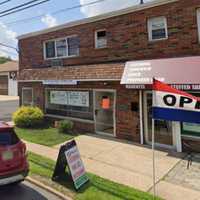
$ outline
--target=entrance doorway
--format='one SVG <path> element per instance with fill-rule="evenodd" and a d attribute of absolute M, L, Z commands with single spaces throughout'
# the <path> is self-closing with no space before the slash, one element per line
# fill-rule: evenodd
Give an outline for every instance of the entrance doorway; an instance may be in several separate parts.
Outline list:
<path fill-rule="evenodd" d="M 155 144 L 158 146 L 168 148 L 174 148 L 173 131 L 174 131 L 173 122 L 164 120 L 155 120 Z M 145 136 L 145 140 L 147 144 L 151 144 L 152 142 L 152 92 L 145 92 L 144 95 L 144 120 Z"/>
<path fill-rule="evenodd" d="M 115 134 L 115 101 L 116 103 L 115 96 L 115 92 L 113 91 L 105 91 L 98 90 L 94 91 L 94 113 L 95 125 L 95 129 L 96 133 L 110 135 L 110 136 L 114 136 Z M 107 102 L 107 106 L 105 108 L 103 105 L 103 100 L 105 100 L 105 98 Z"/>

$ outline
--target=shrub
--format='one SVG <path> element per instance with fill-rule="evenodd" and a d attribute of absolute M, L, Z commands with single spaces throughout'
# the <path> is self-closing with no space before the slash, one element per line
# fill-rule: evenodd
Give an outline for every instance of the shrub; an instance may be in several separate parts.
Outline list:
<path fill-rule="evenodd" d="M 21 106 L 13 115 L 13 120 L 16 126 L 24 128 L 39 128 L 43 123 L 44 115 L 41 109 L 37 107 L 29 106 Z"/>
<path fill-rule="evenodd" d="M 60 133 L 69 133 L 71 130 L 72 132 L 73 126 L 74 125 L 72 121 L 68 120 L 63 120 L 59 122 L 58 129 Z"/>

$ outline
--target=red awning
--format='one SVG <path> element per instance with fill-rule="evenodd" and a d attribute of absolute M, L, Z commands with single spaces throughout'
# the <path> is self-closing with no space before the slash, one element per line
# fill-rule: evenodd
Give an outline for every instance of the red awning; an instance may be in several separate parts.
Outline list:
<path fill-rule="evenodd" d="M 127 62 L 124 71 L 121 82 L 121 84 L 125 84 L 129 86 L 131 89 L 131 85 L 136 85 L 133 88 L 139 87 L 136 89 L 145 89 L 146 85 L 151 85 L 152 83 L 152 79 L 153 77 L 168 84 L 177 85 L 185 85 L 185 86 L 187 90 L 187 85 L 192 85 L 197 87 L 198 89 L 198 83 L 200 86 L 200 56 L 196 56 L 192 57 L 175 58 L 165 59 L 160 59 L 140 61 L 135 61 Z M 189 86 L 188 87 L 188 89 L 192 89 Z M 185 88 L 181 88 L 179 89 L 183 89 Z"/>

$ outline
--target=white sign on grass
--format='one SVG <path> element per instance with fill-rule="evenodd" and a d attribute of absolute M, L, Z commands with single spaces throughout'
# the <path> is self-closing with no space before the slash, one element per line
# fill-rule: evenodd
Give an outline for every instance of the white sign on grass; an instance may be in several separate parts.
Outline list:
<path fill-rule="evenodd" d="M 66 151 L 65 150 L 65 154 L 68 164 L 68 165 L 70 169 L 71 175 L 76 189 L 79 189 L 82 185 L 88 181 L 88 177 L 87 177 L 85 169 L 82 161 L 80 155 L 79 151 L 76 145 L 74 146 Z"/>

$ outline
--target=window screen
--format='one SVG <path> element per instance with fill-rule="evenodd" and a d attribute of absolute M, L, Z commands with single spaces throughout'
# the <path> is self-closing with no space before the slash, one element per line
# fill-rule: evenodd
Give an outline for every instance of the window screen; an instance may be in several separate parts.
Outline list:
<path fill-rule="evenodd" d="M 192 123 L 185 123 L 185 122 L 181 124 L 181 129 L 182 129 L 181 131 L 182 135 L 186 135 L 191 136 L 200 137 L 200 124 Z M 192 95 L 199 97 L 200 97 L 200 93 L 192 93 Z"/>
<path fill-rule="evenodd" d="M 46 50 L 46 58 L 51 58 L 55 57 L 55 42 L 53 41 L 49 41 L 51 42 L 46 42 L 45 46 Z"/>
<path fill-rule="evenodd" d="M 68 45 L 68 55 L 70 56 L 74 56 L 79 55 L 79 38 L 77 37 L 72 37 L 67 39 Z"/>
<path fill-rule="evenodd" d="M 61 40 L 56 41 L 56 47 L 57 57 L 62 57 L 67 56 L 67 44 L 65 39 Z"/>
<path fill-rule="evenodd" d="M 107 34 L 105 30 L 101 31 L 97 31 L 96 34 L 96 39 L 95 44 L 96 42 L 96 48 L 103 48 L 107 47 Z"/>
<path fill-rule="evenodd" d="M 67 37 L 62 39 L 58 39 L 54 41 L 50 41 L 45 43 L 45 46 L 46 58 L 59 58 L 71 56 L 78 56 L 79 54 L 79 38 L 76 36 L 70 36 L 72 37 Z"/>
<path fill-rule="evenodd" d="M 148 23 L 149 39 L 152 40 L 156 40 L 163 39 L 167 38 L 167 21 L 165 17 L 157 17 L 159 18 L 155 18 L 149 19 Z"/>
<path fill-rule="evenodd" d="M 200 9 L 197 9 L 197 21 L 198 31 L 199 41 L 200 43 Z"/>

